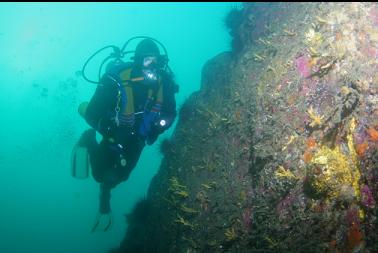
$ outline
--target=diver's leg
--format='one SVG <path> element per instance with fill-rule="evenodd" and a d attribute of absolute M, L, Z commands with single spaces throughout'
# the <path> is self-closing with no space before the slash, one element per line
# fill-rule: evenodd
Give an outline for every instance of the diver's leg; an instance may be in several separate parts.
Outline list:
<path fill-rule="evenodd" d="M 103 166 L 103 159 L 104 161 L 102 154 L 103 153 L 99 145 L 96 140 L 96 131 L 93 129 L 89 129 L 85 131 L 84 131 L 81 136 L 78 142 L 78 146 L 86 147 L 88 151 L 89 157 L 90 162 L 92 170 L 92 174 L 95 179 L 97 182 L 101 181 L 101 171 Z"/>
<path fill-rule="evenodd" d="M 103 140 L 100 144 L 96 160 L 98 166 L 96 171 L 92 169 L 93 175 L 96 181 L 100 183 L 100 198 L 99 209 L 100 213 L 105 214 L 109 213 L 111 210 L 110 204 L 111 194 L 111 189 L 115 188 L 120 182 L 127 180 L 131 172 L 136 165 L 140 157 L 142 151 L 145 145 L 144 141 L 134 140 L 133 142 L 126 146 L 126 152 L 122 155 L 112 146 L 107 141 Z M 122 161 L 126 159 L 126 163 Z"/>
<path fill-rule="evenodd" d="M 93 155 L 91 156 L 92 174 L 95 180 L 99 183 L 111 184 L 114 180 L 114 170 L 117 159 L 117 153 L 112 150 L 108 141 L 103 139 L 100 144 L 93 151 Z"/>
<path fill-rule="evenodd" d="M 122 181 L 126 181 L 129 177 L 131 172 L 136 166 L 141 154 L 143 149 L 146 143 L 142 140 L 138 140 L 132 144 L 128 145 L 124 154 L 124 158 L 126 159 L 126 164 L 124 167 L 121 160 L 119 166 L 119 172 L 118 170 L 120 180 Z"/>
<path fill-rule="evenodd" d="M 110 202 L 111 196 L 111 192 L 112 186 L 108 184 L 102 183 L 100 185 L 100 195 L 99 208 L 99 212 L 102 214 L 106 214 L 111 212 Z"/>
<path fill-rule="evenodd" d="M 101 230 L 105 232 L 109 230 L 111 228 L 112 224 L 112 218 L 110 202 L 111 194 L 111 187 L 105 183 L 101 183 L 100 186 L 99 207 L 99 212 L 96 218 L 95 224 L 94 225 L 91 232 L 95 232 L 97 230 Z"/>
<path fill-rule="evenodd" d="M 96 140 L 96 132 L 95 130 L 91 128 L 92 129 L 88 129 L 83 132 L 78 142 L 78 145 L 83 147 L 87 147 L 89 154 L 94 149 L 96 148 L 98 144 Z"/>
<path fill-rule="evenodd" d="M 99 208 L 99 212 L 102 214 L 107 214 L 111 212 L 111 207 L 110 203 L 111 195 L 111 189 L 115 187 L 118 183 L 115 171 L 117 167 L 117 162 L 119 154 L 112 148 L 110 143 L 106 140 L 102 140 L 102 141 L 99 145 L 96 156 L 94 159 L 97 166 L 92 169 L 92 174 L 95 179 L 100 185 Z"/>
<path fill-rule="evenodd" d="M 83 133 L 79 141 L 79 145 L 87 147 L 88 152 L 92 169 L 92 176 L 100 185 L 99 208 L 99 214 L 96 219 L 95 223 L 92 229 L 92 232 L 96 231 L 100 227 L 105 227 L 101 229 L 106 232 L 112 224 L 111 209 L 110 204 L 111 192 L 112 186 L 106 182 L 109 180 L 107 176 L 107 171 L 114 166 L 114 156 L 113 152 L 109 149 L 109 144 L 103 139 L 100 144 L 97 143 L 96 138 L 96 133 L 94 129 L 89 129 Z M 103 220 L 103 217 L 105 217 L 105 226 L 101 225 Z"/>

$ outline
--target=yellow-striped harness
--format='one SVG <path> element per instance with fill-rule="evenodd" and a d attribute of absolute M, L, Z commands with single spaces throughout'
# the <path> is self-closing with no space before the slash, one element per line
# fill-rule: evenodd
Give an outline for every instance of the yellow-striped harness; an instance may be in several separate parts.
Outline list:
<path fill-rule="evenodd" d="M 122 124 L 122 123 L 129 126 L 133 125 L 135 121 L 135 115 L 144 112 L 135 112 L 134 105 L 134 98 L 133 89 L 134 85 L 141 85 L 141 82 L 144 81 L 144 77 L 131 78 L 132 68 L 128 68 L 119 72 L 119 79 L 121 82 L 121 86 L 118 91 L 117 98 L 117 104 L 115 109 L 116 113 L 116 121 L 117 125 Z M 148 109 L 155 112 L 160 112 L 161 106 L 163 102 L 163 86 L 161 80 L 159 76 L 157 89 L 153 89 L 153 86 L 148 89 L 146 105 L 152 103 L 151 108 L 144 108 L 145 110 Z"/>

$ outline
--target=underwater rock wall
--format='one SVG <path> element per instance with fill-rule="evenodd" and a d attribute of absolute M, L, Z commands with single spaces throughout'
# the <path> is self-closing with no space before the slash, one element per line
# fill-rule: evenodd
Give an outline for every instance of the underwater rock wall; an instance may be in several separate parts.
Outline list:
<path fill-rule="evenodd" d="M 233 53 L 223 53 L 208 62 L 204 67 L 201 90 L 190 97 L 180 110 L 179 122 L 171 139 L 162 141 L 161 150 L 165 156 L 159 171 L 152 181 L 147 199 L 141 202 L 148 202 L 145 220 L 129 218 L 129 231 L 118 252 L 353 252 L 378 252 L 377 220 L 378 164 L 378 5 L 374 3 L 245 3 L 239 13 L 240 21 L 230 22 L 235 46 Z M 130 249 L 130 240 L 134 248 Z"/>

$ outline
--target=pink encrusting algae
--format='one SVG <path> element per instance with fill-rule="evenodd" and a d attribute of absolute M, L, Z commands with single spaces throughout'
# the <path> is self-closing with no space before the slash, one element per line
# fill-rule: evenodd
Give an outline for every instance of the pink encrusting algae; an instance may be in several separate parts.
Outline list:
<path fill-rule="evenodd" d="M 309 76 L 311 72 L 310 59 L 310 58 L 304 55 L 301 56 L 295 59 L 295 64 L 297 72 L 301 74 L 301 76 L 306 78 L 307 77 Z"/>
<path fill-rule="evenodd" d="M 374 198 L 373 195 L 372 191 L 370 189 L 367 185 L 364 185 L 361 190 L 361 203 L 365 206 L 370 208 L 374 208 L 376 203 Z"/>

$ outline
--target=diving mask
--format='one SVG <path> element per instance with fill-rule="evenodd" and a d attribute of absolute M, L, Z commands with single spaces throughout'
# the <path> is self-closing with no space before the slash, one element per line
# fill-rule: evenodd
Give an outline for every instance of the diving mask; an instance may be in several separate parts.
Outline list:
<path fill-rule="evenodd" d="M 148 57 L 144 57 L 143 60 L 143 66 L 144 68 L 148 68 L 153 67 L 157 65 L 157 57 L 155 56 L 146 56 Z"/>
<path fill-rule="evenodd" d="M 157 66 L 158 60 L 156 56 L 147 56 L 143 58 L 143 64 L 142 71 L 144 75 L 145 80 L 152 81 L 156 81 L 157 79 Z"/>

